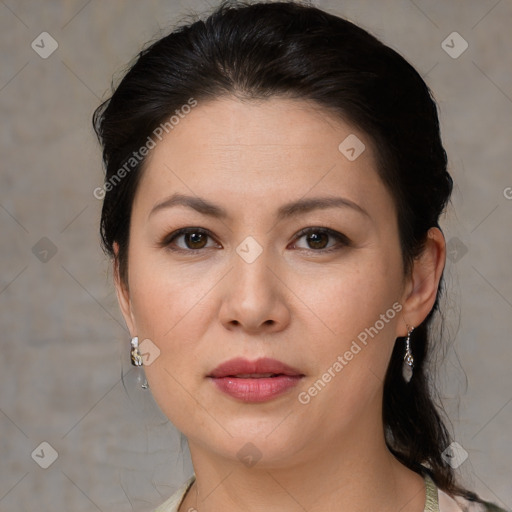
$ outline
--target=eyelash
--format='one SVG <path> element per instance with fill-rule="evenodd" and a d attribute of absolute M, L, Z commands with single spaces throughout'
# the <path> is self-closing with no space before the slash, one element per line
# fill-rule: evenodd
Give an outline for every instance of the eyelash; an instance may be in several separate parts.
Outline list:
<path fill-rule="evenodd" d="M 324 254 L 332 252 L 351 245 L 351 241 L 343 234 L 328 228 L 316 227 L 309 227 L 301 230 L 296 236 L 296 240 L 298 240 L 304 236 L 312 233 L 319 234 L 324 234 L 336 239 L 338 243 L 333 246 L 326 249 L 300 249 L 312 253 L 319 253 Z M 204 235 L 213 239 L 213 237 L 207 230 L 200 228 L 187 227 L 179 229 L 164 238 L 158 245 L 173 252 L 186 253 L 197 253 L 202 250 L 212 248 L 208 247 L 197 249 L 187 249 L 172 247 L 171 245 L 175 240 L 181 236 L 194 233 Z"/>

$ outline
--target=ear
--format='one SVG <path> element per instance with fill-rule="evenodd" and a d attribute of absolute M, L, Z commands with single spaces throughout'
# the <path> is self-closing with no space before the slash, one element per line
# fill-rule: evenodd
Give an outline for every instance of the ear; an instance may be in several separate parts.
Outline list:
<path fill-rule="evenodd" d="M 119 247 L 118 243 L 114 241 L 113 247 L 115 255 L 113 262 L 113 269 L 114 281 L 119 305 L 127 326 L 130 332 L 131 337 L 136 336 L 136 326 L 131 304 L 129 288 L 126 284 L 122 282 L 119 269 L 119 258 L 118 260 Z"/>
<path fill-rule="evenodd" d="M 416 327 L 422 323 L 433 307 L 435 302 L 439 285 L 446 259 L 446 246 L 444 236 L 439 228 L 434 227 L 429 229 L 424 249 L 420 255 L 414 260 L 410 275 L 407 279 L 402 300 L 402 315 L 404 322 L 397 323 L 397 336 L 407 336 L 407 326 Z"/>

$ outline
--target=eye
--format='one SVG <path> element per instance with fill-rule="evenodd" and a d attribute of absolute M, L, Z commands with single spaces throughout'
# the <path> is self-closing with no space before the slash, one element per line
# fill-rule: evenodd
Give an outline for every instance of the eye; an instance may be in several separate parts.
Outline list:
<path fill-rule="evenodd" d="M 340 249 L 343 247 L 350 245 L 350 240 L 343 234 L 327 228 L 315 227 L 302 229 L 297 235 L 298 239 L 305 238 L 307 246 L 297 248 L 318 252 L 328 252 Z M 336 243 L 329 245 L 329 240 L 330 238 L 335 240 Z M 297 247 L 296 243 L 294 247 Z"/>
<path fill-rule="evenodd" d="M 187 228 L 182 228 L 170 234 L 162 241 L 160 245 L 174 251 L 191 252 L 214 247 L 218 247 L 219 244 L 207 245 L 208 239 L 212 238 L 208 231 L 201 228 L 189 227 Z"/>

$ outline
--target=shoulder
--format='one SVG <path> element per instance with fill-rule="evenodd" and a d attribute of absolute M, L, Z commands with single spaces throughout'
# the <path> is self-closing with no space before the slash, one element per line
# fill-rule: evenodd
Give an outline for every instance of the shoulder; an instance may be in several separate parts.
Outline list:
<path fill-rule="evenodd" d="M 451 496 L 439 489 L 438 492 L 439 512 L 506 512 L 505 510 L 495 505 L 495 504 L 483 501 L 473 501 L 460 496 Z"/>
<path fill-rule="evenodd" d="M 167 500 L 157 508 L 153 512 L 177 512 L 180 505 L 185 495 L 195 479 L 195 475 L 193 475 Z"/>

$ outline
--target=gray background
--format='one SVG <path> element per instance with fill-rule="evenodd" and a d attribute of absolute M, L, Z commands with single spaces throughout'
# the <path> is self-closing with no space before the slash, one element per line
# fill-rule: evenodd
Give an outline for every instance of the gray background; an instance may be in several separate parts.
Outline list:
<path fill-rule="evenodd" d="M 1 124 L 0 227 L 1 231 L 0 280 L 1 347 L 0 364 L 0 510 L 6 512 L 43 510 L 106 511 L 147 510 L 171 494 L 191 471 L 187 453 L 180 448 L 180 436 L 159 411 L 148 392 L 142 397 L 128 381 L 126 393 L 120 378 L 123 365 L 128 370 L 128 334 L 117 305 L 108 263 L 99 247 L 98 225 L 101 202 L 93 197 L 93 189 L 103 183 L 100 153 L 89 122 L 93 110 L 107 93 L 113 73 L 118 76 L 144 43 L 190 12 L 210 9 L 207 1 L 128 1 L 70 0 L 38 2 L 0 0 L 0 94 Z M 512 2 L 505 0 L 441 1 L 321 1 L 314 3 L 362 25 L 408 58 L 424 76 L 439 102 L 444 139 L 456 185 L 452 205 L 443 224 L 450 250 L 445 275 L 449 294 L 445 300 L 447 347 L 443 364 L 438 367 L 443 400 L 451 418 L 456 440 L 470 456 L 456 471 L 469 487 L 507 508 L 512 508 L 511 467 L 512 396 L 511 349 L 512 288 L 510 267 L 512 206 L 511 139 L 512 115 Z M 470 44 L 459 58 L 451 57 L 440 44 L 455 30 Z M 30 45 L 46 30 L 60 46 L 45 60 Z M 37 447 L 45 440 L 59 453 L 56 461 L 46 470 L 35 462 L 49 462 L 50 449 Z M 461 46 L 448 40 L 456 51 Z"/>

